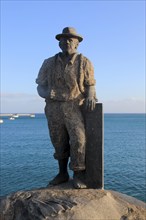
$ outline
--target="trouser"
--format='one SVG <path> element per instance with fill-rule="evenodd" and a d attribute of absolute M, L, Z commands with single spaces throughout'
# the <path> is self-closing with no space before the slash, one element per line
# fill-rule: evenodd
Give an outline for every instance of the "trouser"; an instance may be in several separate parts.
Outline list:
<path fill-rule="evenodd" d="M 52 101 L 50 101 L 46 102 L 45 112 L 48 122 L 48 126 L 52 143 L 55 149 L 54 159 L 61 160 L 69 157 L 70 155 L 70 168 L 74 171 L 85 170 L 85 142 L 86 144 L 85 135 L 85 131 L 84 122 L 80 107 L 78 103 L 72 101 L 66 102 Z"/>

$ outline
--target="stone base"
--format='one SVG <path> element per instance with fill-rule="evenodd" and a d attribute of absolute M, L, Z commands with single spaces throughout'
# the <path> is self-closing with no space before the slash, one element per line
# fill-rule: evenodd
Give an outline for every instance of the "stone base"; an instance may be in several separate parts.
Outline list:
<path fill-rule="evenodd" d="M 144 220 L 146 215 L 146 203 L 145 203 L 133 198 L 117 192 L 107 190 L 87 189 L 82 189 L 78 190 L 72 188 L 72 180 L 70 182 L 58 185 L 58 186 L 29 191 L 20 191 L 5 197 L 1 199 L 0 211 L 1 215 L 1 220 L 52 220 L 91 220 L 109 220 L 113 219 L 120 220 Z"/>

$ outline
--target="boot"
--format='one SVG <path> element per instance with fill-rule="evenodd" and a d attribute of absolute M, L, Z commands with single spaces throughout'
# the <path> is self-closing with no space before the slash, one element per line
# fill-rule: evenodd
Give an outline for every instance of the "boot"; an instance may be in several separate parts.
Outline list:
<path fill-rule="evenodd" d="M 73 182 L 74 188 L 79 189 L 86 189 L 87 187 L 87 186 L 85 182 L 85 171 L 74 171 L 73 180 Z"/>
<path fill-rule="evenodd" d="M 59 167 L 59 172 L 57 176 L 52 180 L 49 182 L 49 185 L 57 185 L 68 181 L 69 179 L 69 175 L 67 169 L 68 162 L 68 158 L 66 158 L 58 161 Z"/>

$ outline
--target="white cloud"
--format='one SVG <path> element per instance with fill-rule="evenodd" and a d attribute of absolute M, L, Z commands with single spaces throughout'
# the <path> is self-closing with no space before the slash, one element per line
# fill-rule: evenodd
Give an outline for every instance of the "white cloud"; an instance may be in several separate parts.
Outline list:
<path fill-rule="evenodd" d="M 37 94 L 14 93 L 3 93 L 1 96 L 1 113 L 43 113 L 45 104 L 44 99 L 40 98 Z M 145 101 L 143 100 L 137 99 L 132 97 L 132 98 L 127 99 L 115 100 L 100 100 L 103 104 L 103 111 L 106 113 L 145 113 Z"/>
<path fill-rule="evenodd" d="M 113 100 L 107 100 L 103 101 L 103 106 L 104 112 L 111 113 L 145 113 L 145 104 L 146 104 L 144 100 L 133 98 L 128 98 L 130 99 Z"/>
<path fill-rule="evenodd" d="M 21 93 L 15 94 L 16 93 L 11 94 L 9 93 L 5 93 L 1 95 L 1 113 L 39 113 L 44 111 L 44 108 L 45 104 L 44 100 L 37 95 Z"/>

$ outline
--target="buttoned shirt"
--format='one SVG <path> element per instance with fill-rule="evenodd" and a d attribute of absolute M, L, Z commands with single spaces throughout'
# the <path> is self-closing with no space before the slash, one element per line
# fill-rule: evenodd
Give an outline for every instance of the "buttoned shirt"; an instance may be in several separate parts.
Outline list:
<path fill-rule="evenodd" d="M 66 62 L 66 60 L 62 53 L 59 53 L 54 56 L 45 60 L 42 65 L 39 72 L 38 76 L 36 80 L 36 83 L 42 86 L 48 87 L 49 94 L 48 99 L 50 99 L 58 101 L 68 101 L 76 99 L 82 99 L 85 97 L 86 93 L 86 87 L 91 85 L 95 85 L 94 72 L 93 66 L 89 60 L 81 54 L 76 54 L 78 53 L 73 54 Z"/>

